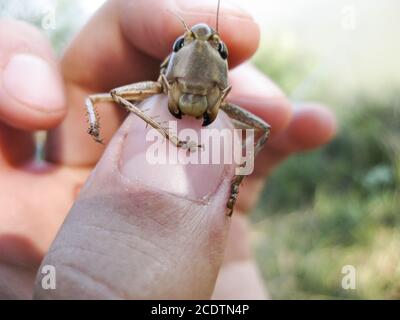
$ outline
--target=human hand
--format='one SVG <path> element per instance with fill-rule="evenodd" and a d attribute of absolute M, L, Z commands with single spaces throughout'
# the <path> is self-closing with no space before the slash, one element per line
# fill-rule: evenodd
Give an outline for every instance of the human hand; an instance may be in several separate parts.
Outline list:
<path fill-rule="evenodd" d="M 83 100 L 89 93 L 105 91 L 127 83 L 156 78 L 160 60 L 168 54 L 175 38 L 182 33 L 181 25 L 166 9 L 182 14 L 189 25 L 202 21 L 213 25 L 215 17 L 215 4 L 195 1 L 130 1 L 109 1 L 83 29 L 68 49 L 58 65 L 47 42 L 35 29 L 23 23 L 4 20 L 0 22 L 0 182 L 0 262 L 0 295 L 16 297 L 28 297 L 32 294 L 34 275 L 58 230 L 58 235 L 43 263 L 56 265 L 58 290 L 44 291 L 37 285 L 36 296 L 106 298 L 113 297 L 136 298 L 207 298 L 211 295 L 222 259 L 230 220 L 224 215 L 232 169 L 218 164 L 186 171 L 178 166 L 149 167 L 142 155 L 145 147 L 145 125 L 131 115 L 109 144 L 102 158 L 104 148 L 94 143 L 86 134 Z M 257 190 L 270 169 L 290 153 L 315 147 L 329 140 L 334 130 L 332 116 L 323 109 L 307 106 L 292 113 L 290 104 L 279 89 L 250 66 L 244 65 L 232 72 L 230 81 L 234 88 L 229 99 L 256 113 L 273 126 L 272 138 L 256 163 L 257 175 L 247 180 L 238 203 L 238 211 L 248 211 L 257 198 L 250 199 L 246 190 Z M 259 29 L 248 15 L 223 3 L 221 10 L 220 34 L 230 49 L 230 65 L 235 66 L 249 58 L 258 46 Z M 50 129 L 48 148 L 48 164 L 39 166 L 30 162 L 33 154 L 32 129 Z M 124 112 L 110 105 L 98 106 L 102 117 L 102 131 L 107 141 L 120 125 Z M 157 113 L 168 119 L 163 103 L 155 97 L 146 102 L 145 108 L 158 108 Z M 60 227 L 80 188 L 97 161 L 96 167 L 59 232 Z M 218 128 L 228 125 L 225 117 L 221 116 L 214 126 Z M 182 119 L 180 126 L 197 126 L 191 119 Z M 195 201 L 205 195 L 210 197 L 206 204 Z"/>

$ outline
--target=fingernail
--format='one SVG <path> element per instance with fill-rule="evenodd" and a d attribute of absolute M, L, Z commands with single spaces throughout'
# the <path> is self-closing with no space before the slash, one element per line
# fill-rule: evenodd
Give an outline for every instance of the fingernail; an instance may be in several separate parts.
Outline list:
<path fill-rule="evenodd" d="M 62 109 L 64 105 L 64 96 L 61 79 L 56 70 L 41 58 L 30 54 L 17 54 L 11 57 L 3 72 L 2 77 L 2 85 L 7 94 L 14 99 L 35 109 L 45 112 L 50 112 Z"/>
<path fill-rule="evenodd" d="M 223 163 L 211 164 L 183 164 L 179 162 L 171 163 L 171 161 L 155 164 L 150 162 L 148 150 L 154 147 L 154 141 L 146 141 L 146 135 L 151 128 L 146 128 L 146 123 L 142 120 L 132 114 L 129 119 L 129 130 L 124 142 L 121 158 L 121 174 L 134 183 L 138 181 L 154 188 L 191 199 L 206 199 L 214 194 L 224 177 L 226 168 Z M 167 108 L 167 98 L 164 96 L 156 96 L 146 100 L 140 108 L 147 109 L 146 114 L 156 117 L 157 121 L 176 121 L 178 132 L 185 128 L 189 128 L 193 129 L 200 134 L 202 120 L 195 119 L 186 116 L 178 120 L 171 115 Z M 210 125 L 210 128 L 223 128 L 227 126 L 221 122 L 224 120 L 218 119 Z M 168 151 L 163 147 L 158 149 L 158 154 L 161 159 Z M 178 153 L 185 155 L 187 151 L 180 149 Z M 177 149 L 176 147 L 167 144 L 168 147 Z M 196 153 L 205 152 L 199 149 Z"/>
<path fill-rule="evenodd" d="M 196 0 L 177 0 L 178 6 L 183 10 L 188 13 L 192 13 L 205 12 L 213 13 L 217 14 L 217 8 L 218 0 L 204 0 L 200 1 Z M 227 14 L 243 18 L 252 19 L 252 15 L 244 8 L 237 3 L 232 1 L 224 1 L 224 0 L 220 2 L 220 14 Z"/>

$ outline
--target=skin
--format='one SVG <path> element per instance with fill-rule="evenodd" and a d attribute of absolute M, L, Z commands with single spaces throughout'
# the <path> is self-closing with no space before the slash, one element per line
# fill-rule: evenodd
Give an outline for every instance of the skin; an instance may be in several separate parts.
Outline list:
<path fill-rule="evenodd" d="M 166 9 L 178 12 L 190 26 L 200 21 L 213 25 L 215 14 L 214 2 L 136 1 L 108 1 L 78 34 L 60 61 L 55 58 L 48 42 L 39 31 L 24 23 L 11 20 L 0 20 L 0 182 L 0 261 L 0 298 L 17 298 L 72 298 L 265 298 L 266 294 L 251 255 L 247 214 L 255 204 L 267 177 L 276 166 L 291 154 L 315 148 L 329 141 L 335 133 L 335 118 L 325 107 L 314 103 L 304 103 L 293 106 L 275 84 L 248 64 L 244 64 L 229 73 L 229 82 L 233 86 L 228 100 L 248 109 L 272 125 L 271 138 L 258 157 L 254 174 L 246 179 L 232 219 L 225 216 L 225 205 L 229 192 L 229 183 L 234 168 L 210 166 L 185 172 L 179 167 L 150 168 L 140 156 L 146 147 L 145 138 L 146 129 L 139 118 L 128 117 L 121 126 L 125 112 L 104 105 L 101 114 L 107 121 L 101 128 L 108 147 L 95 144 L 86 133 L 83 103 L 86 96 L 95 92 L 102 92 L 129 83 L 157 78 L 159 63 L 170 51 L 173 41 L 182 33 L 181 24 Z M 248 59 L 258 47 L 259 27 L 248 15 L 224 1 L 222 5 L 219 30 L 230 51 L 229 66 L 234 67 Z M 50 129 L 47 163 L 40 166 L 32 165 L 32 130 Z M 34 284 L 39 263 L 56 265 L 58 290 L 45 291 Z M 149 111 L 169 119 L 170 115 L 162 98 L 154 97 L 145 103 Z M 201 128 L 196 120 L 182 119 L 179 126 Z M 216 128 L 230 126 L 226 118 L 219 116 L 213 124 Z M 23 83 L 39 73 L 41 77 L 29 83 L 36 89 L 31 92 Z M 46 72 L 28 72 L 45 68 L 30 56 L 39 57 L 46 65 Z M 210 196 L 207 204 L 199 204 L 197 199 L 206 193 Z M 40 285 L 40 273 L 36 283 Z"/>

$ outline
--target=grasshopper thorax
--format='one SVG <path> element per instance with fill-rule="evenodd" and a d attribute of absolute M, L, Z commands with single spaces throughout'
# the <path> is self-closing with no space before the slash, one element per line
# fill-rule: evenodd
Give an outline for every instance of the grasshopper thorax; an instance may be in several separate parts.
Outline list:
<path fill-rule="evenodd" d="M 173 46 L 173 50 L 165 70 L 163 70 L 165 77 L 168 82 L 168 104 L 170 112 L 176 117 L 181 118 L 184 114 L 198 118 L 204 117 L 203 125 L 207 125 L 214 121 L 216 117 L 220 106 L 223 101 L 228 85 L 228 66 L 227 61 L 228 53 L 227 48 L 220 38 L 217 32 L 206 24 L 201 23 L 192 27 L 191 29 L 187 28 L 186 32 L 176 40 Z"/>

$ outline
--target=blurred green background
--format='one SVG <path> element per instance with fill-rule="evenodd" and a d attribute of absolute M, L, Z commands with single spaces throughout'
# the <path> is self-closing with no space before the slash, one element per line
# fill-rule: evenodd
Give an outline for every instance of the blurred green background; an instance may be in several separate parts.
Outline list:
<path fill-rule="evenodd" d="M 334 141 L 320 150 L 292 157 L 276 170 L 264 191 L 262 200 L 252 217 L 254 228 L 252 236 L 259 266 L 272 298 L 293 299 L 297 298 L 310 299 L 315 298 L 400 299 L 400 62 L 400 0 L 319 1 L 315 0 L 281 1 L 235 1 L 253 13 L 263 29 L 261 46 L 254 59 L 255 64 L 281 86 L 293 101 L 316 100 L 331 106 L 338 118 L 339 132 Z M 99 5 L 103 0 L 73 1 L 60 0 L 56 1 L 44 0 L 22 1 L 0 0 L 0 16 L 14 17 L 35 23 L 50 37 L 59 55 L 70 39 Z M 342 267 L 352 264 L 356 271 L 356 290 L 342 288 Z"/>

